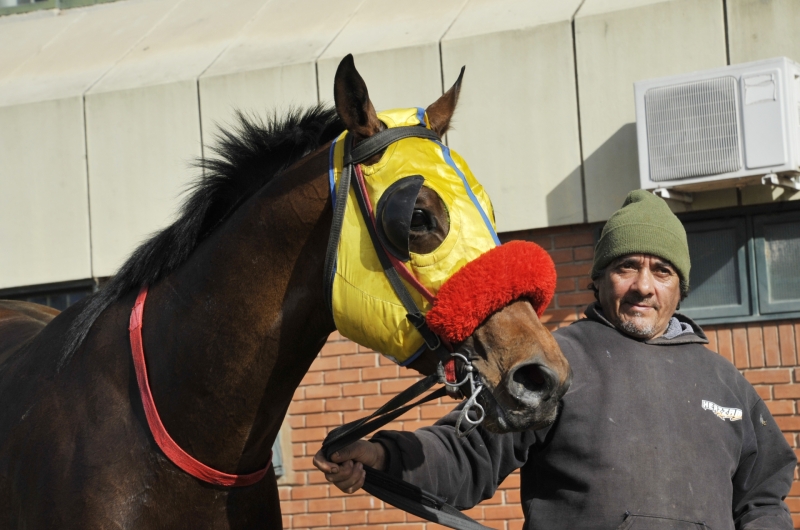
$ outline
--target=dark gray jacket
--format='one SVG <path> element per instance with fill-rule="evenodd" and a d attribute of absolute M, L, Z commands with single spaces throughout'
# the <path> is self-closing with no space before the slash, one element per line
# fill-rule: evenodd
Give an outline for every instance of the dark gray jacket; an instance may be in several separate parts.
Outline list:
<path fill-rule="evenodd" d="M 791 486 L 796 457 L 757 392 L 726 359 L 702 346 L 708 341 L 700 328 L 685 317 L 676 315 L 689 331 L 674 337 L 640 342 L 616 331 L 595 306 L 588 307 L 585 318 L 554 333 L 575 374 L 556 424 L 544 430 L 496 435 L 479 428 L 465 440 L 456 439 L 453 429 L 455 414 L 449 414 L 434 426 L 411 433 L 384 431 L 372 438 L 386 447 L 391 473 L 442 497 L 463 510 L 491 496 L 508 474 L 521 467 L 521 496 L 528 530 L 711 528 L 715 530 L 740 529 L 792 529 L 792 521 L 783 500 Z"/>

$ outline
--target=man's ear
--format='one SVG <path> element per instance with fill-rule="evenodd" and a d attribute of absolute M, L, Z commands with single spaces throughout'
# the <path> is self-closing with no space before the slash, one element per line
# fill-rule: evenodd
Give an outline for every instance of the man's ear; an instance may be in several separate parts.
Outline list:
<path fill-rule="evenodd" d="M 369 98 L 367 87 L 363 79 L 356 70 L 352 54 L 348 54 L 341 61 L 336 71 L 334 83 L 334 98 L 336 110 L 348 130 L 363 138 L 367 138 L 380 131 L 382 128 L 373 105 Z"/>
<path fill-rule="evenodd" d="M 431 129 L 442 138 L 449 128 L 450 122 L 456 107 L 461 88 L 461 84 L 465 69 L 463 66 L 456 81 L 452 87 L 436 101 L 426 108 L 426 112 Z"/>

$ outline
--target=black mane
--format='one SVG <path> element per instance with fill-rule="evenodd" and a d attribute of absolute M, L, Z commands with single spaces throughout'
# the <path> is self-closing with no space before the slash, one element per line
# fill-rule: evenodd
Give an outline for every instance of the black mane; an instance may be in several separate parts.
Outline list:
<path fill-rule="evenodd" d="M 345 128 L 332 108 L 316 106 L 306 110 L 292 110 L 283 118 L 273 115 L 265 122 L 237 112 L 238 123 L 233 131 L 221 130 L 212 151 L 216 157 L 202 159 L 196 164 L 204 173 L 191 187 L 177 220 L 140 245 L 113 277 L 102 289 L 87 300 L 68 332 L 59 363 L 62 367 L 86 337 L 93 323 L 103 310 L 129 292 L 155 283 L 180 267 L 203 239 L 243 202 L 282 171 L 340 134 Z"/>

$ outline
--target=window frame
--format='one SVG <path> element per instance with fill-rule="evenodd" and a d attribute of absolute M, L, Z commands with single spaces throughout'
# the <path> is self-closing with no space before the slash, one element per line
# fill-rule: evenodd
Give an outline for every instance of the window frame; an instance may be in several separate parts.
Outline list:
<path fill-rule="evenodd" d="M 89 279 L 43 284 L 0 289 L 0 299 L 23 300 L 34 297 L 41 296 L 54 296 L 62 294 L 70 294 L 71 292 L 87 290 L 91 293 L 96 292 L 99 288 L 99 280 L 93 279 Z"/>
<path fill-rule="evenodd" d="M 765 226 L 776 220 L 783 222 L 793 222 L 800 223 L 800 211 L 795 212 L 769 213 L 752 216 L 754 256 L 757 279 L 759 314 L 783 314 L 793 312 L 800 312 L 800 298 L 795 300 L 771 302 L 765 247 Z"/>
<path fill-rule="evenodd" d="M 681 311 L 697 321 L 711 319 L 749 316 L 752 314 L 753 298 L 749 284 L 750 271 L 748 245 L 750 238 L 749 229 L 746 217 L 741 216 L 718 219 L 691 221 L 684 222 L 687 233 L 698 232 L 731 228 L 735 230 L 737 248 L 735 257 L 739 281 L 739 288 L 741 299 L 741 303 L 737 305 L 719 306 L 712 306 L 700 308 L 686 308 Z M 691 286 L 687 300 L 691 300 Z"/>
<path fill-rule="evenodd" d="M 738 316 L 692 316 L 688 311 L 687 315 L 701 325 L 711 325 L 774 321 L 800 318 L 800 310 L 788 310 L 784 312 L 774 312 L 768 313 L 762 312 L 760 308 L 761 304 L 759 286 L 760 278 L 756 260 L 755 218 L 769 213 L 771 217 L 800 218 L 800 201 L 782 201 L 765 204 L 738 206 L 721 209 L 717 209 L 680 213 L 676 214 L 684 225 L 700 221 L 716 221 L 724 222 L 734 218 L 743 218 L 747 229 L 746 249 L 747 253 L 747 275 L 746 280 L 749 286 L 750 310 L 749 314 Z M 691 285 L 689 295 L 691 298 Z"/>

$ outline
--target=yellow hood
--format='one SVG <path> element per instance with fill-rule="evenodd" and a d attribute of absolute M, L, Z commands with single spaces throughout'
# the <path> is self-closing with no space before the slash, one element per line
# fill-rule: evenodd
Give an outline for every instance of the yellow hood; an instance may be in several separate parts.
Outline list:
<path fill-rule="evenodd" d="M 399 179 L 420 174 L 424 179 L 424 185 L 437 193 L 449 212 L 450 230 L 442 244 L 433 252 L 426 254 L 410 253 L 410 258 L 404 265 L 434 296 L 445 281 L 466 264 L 499 244 L 495 231 L 493 210 L 489 198 L 462 158 L 442 143 L 422 138 L 406 138 L 391 144 L 377 163 L 361 166 L 373 212 L 386 189 Z M 332 290 L 332 306 L 335 323 L 341 335 L 382 354 L 403 365 L 413 360 L 425 347 L 423 338 L 406 317 L 406 311 L 398 299 L 385 275 L 358 207 L 355 192 L 351 188 L 345 211 Z M 378 114 L 379 119 L 388 127 L 423 125 L 429 128 L 423 108 L 393 110 Z M 330 180 L 332 197 L 343 168 L 345 131 L 331 146 Z M 407 282 L 407 288 L 423 313 L 427 313 L 432 304 Z"/>

